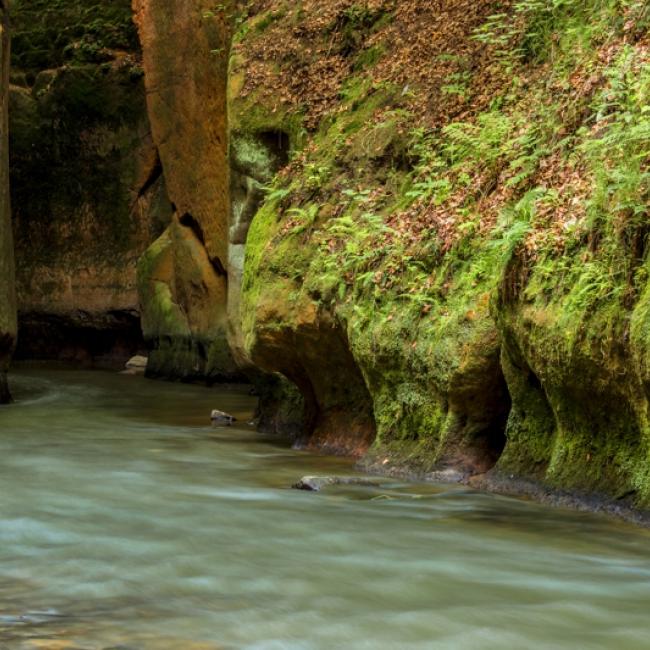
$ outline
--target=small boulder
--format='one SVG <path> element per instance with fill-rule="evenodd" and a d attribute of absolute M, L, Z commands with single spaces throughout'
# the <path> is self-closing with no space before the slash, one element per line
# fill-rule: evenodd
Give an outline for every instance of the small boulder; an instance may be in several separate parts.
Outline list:
<path fill-rule="evenodd" d="M 319 491 L 326 487 L 336 485 L 377 486 L 381 485 L 382 478 L 362 477 L 319 476 L 306 476 L 301 478 L 298 482 L 292 485 L 293 489 L 308 491 Z"/>
<path fill-rule="evenodd" d="M 336 481 L 334 477 L 304 476 L 299 481 L 292 485 L 292 489 L 307 491 L 320 491 L 323 487 L 336 484 Z"/>
<path fill-rule="evenodd" d="M 123 374 L 136 375 L 140 375 L 145 373 L 147 368 L 148 358 L 142 355 L 138 355 L 133 357 L 127 361 Z"/>
<path fill-rule="evenodd" d="M 211 421 L 214 426 L 231 426 L 237 419 L 233 416 L 220 410 L 214 409 L 211 414 Z"/>

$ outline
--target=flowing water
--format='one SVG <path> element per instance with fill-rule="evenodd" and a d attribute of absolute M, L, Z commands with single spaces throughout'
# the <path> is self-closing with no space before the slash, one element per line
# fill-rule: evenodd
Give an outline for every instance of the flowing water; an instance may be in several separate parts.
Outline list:
<path fill-rule="evenodd" d="M 604 519 L 480 493 L 455 486 L 386 482 L 376 487 L 332 487 L 318 494 L 288 489 L 302 474 L 354 474 L 351 463 L 294 451 L 245 425 L 215 430 L 207 423 L 212 407 L 232 412 L 245 424 L 255 404 L 246 392 L 160 383 L 108 373 L 31 370 L 13 376 L 16 404 L 0 408 L 0 649 L 94 650 L 339 649 L 625 649 L 650 648 L 650 536 L 646 531 Z"/>

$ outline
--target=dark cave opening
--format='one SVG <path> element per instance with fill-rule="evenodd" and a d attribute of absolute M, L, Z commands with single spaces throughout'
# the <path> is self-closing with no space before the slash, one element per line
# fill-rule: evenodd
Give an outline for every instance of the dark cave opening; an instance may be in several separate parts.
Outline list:
<path fill-rule="evenodd" d="M 138 312 L 127 310 L 123 311 L 118 310 L 97 314 L 79 311 L 61 315 L 38 312 L 19 312 L 18 342 L 14 358 L 18 361 L 39 361 L 58 362 L 88 368 L 118 369 L 123 367 L 127 360 L 136 354 L 145 353 L 146 347 L 142 336 L 140 318 Z"/>
<path fill-rule="evenodd" d="M 275 170 L 280 169 L 285 166 L 289 162 L 290 146 L 290 140 L 289 136 L 286 132 L 279 130 L 268 130 L 259 132 L 255 135 L 269 152 L 274 159 L 274 164 L 273 166 Z"/>
<path fill-rule="evenodd" d="M 456 418 L 448 439 L 449 451 L 445 455 L 444 464 L 454 466 L 471 474 L 481 474 L 489 471 L 496 465 L 504 451 L 507 443 L 506 429 L 512 406 L 512 400 L 502 368 L 497 360 L 481 383 L 481 391 L 477 390 L 479 386 L 474 386 L 472 391 L 455 395 L 450 404 Z"/>

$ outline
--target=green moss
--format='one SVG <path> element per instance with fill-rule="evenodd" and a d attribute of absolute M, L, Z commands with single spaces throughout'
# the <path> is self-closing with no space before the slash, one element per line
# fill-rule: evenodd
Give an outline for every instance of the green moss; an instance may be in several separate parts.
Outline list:
<path fill-rule="evenodd" d="M 186 316 L 173 297 L 169 281 L 169 273 L 164 269 L 172 264 L 173 246 L 168 230 L 163 235 L 154 242 L 139 259 L 137 272 L 138 284 L 138 294 L 140 299 L 142 328 L 145 340 L 153 340 L 160 336 L 184 338 L 190 339 L 190 331 Z"/>
<path fill-rule="evenodd" d="M 250 142 L 255 140 L 259 135 L 282 134 L 288 141 L 288 150 L 292 152 L 301 149 L 307 139 L 302 114 L 290 112 L 285 106 L 277 105 L 271 111 L 259 90 L 246 95 L 242 94 L 243 77 L 240 69 L 242 62 L 239 56 L 233 55 L 230 62 L 229 81 L 229 97 L 228 108 L 230 132 L 241 140 Z"/>
<path fill-rule="evenodd" d="M 258 411 L 259 419 L 258 426 L 261 431 L 268 433 L 279 434 L 295 440 L 305 433 L 305 407 L 304 400 L 297 387 L 279 374 L 259 374 L 254 380 L 256 391 L 261 396 Z"/>
<path fill-rule="evenodd" d="M 645 19 L 639 3 L 563 3 L 555 9 L 533 0 L 517 4 L 520 22 L 493 22 L 482 32 L 507 44 L 507 65 L 513 70 L 551 60 L 540 80 L 531 75 L 524 83 L 513 74 L 513 85 L 483 113 L 430 132 L 411 128 L 412 118 L 403 109 L 402 89 L 372 83 L 368 75 L 353 75 L 342 88 L 338 108 L 326 117 L 287 175 L 275 180 L 269 199 L 255 217 L 249 234 L 244 283 L 245 330 L 250 351 L 259 344 L 258 333 L 270 330 L 280 337 L 301 337 L 291 305 L 313 301 L 323 321 L 339 323 L 372 399 L 377 435 L 373 456 L 386 454 L 426 471 L 439 464 L 473 462 L 482 454 L 494 454 L 500 471 L 545 482 L 551 486 L 632 498 L 641 506 L 650 504 L 648 403 L 650 328 L 647 253 L 649 177 L 647 167 L 649 77 L 643 48 L 623 45 L 606 64 L 599 47 L 614 47 L 625 14 Z M 373 65 L 382 50 L 371 53 L 352 43 L 360 68 Z M 600 79 L 604 85 L 576 97 L 577 80 Z M 449 77 L 449 88 L 466 84 L 466 77 Z M 260 101 L 259 124 L 271 109 Z M 501 202 L 499 213 L 491 212 L 491 201 Z M 280 306 L 259 311 L 259 304 Z"/>
<path fill-rule="evenodd" d="M 108 3 L 97 0 L 14 0 L 11 11 L 13 28 L 12 63 L 16 70 L 21 70 L 27 87 L 13 90 L 11 96 L 10 126 L 11 142 L 11 185 L 18 249 L 29 249 L 29 255 L 20 255 L 23 272 L 31 259 L 43 264 L 60 262 L 62 257 L 84 257 L 91 247 L 96 260 L 112 263 L 131 249 L 134 230 L 131 193 L 136 173 L 136 151 L 142 144 L 141 132 L 146 113 L 142 72 L 134 61 L 139 48 L 129 0 L 118 0 Z M 120 50 L 124 56 L 115 61 L 113 50 Z M 95 223 L 88 223 L 90 213 Z M 75 239 L 64 232 L 75 233 Z"/>
<path fill-rule="evenodd" d="M 266 30 L 274 23 L 282 19 L 286 15 L 287 11 L 286 7 L 282 7 L 281 9 L 276 9 L 268 11 L 252 20 L 249 25 L 249 29 L 252 29 L 260 33 Z"/>
<path fill-rule="evenodd" d="M 258 280 L 262 271 L 260 267 L 265 250 L 271 239 L 272 233 L 277 225 L 277 204 L 268 201 L 257 214 L 249 230 L 246 242 L 246 260 L 244 268 L 243 285 L 242 284 L 243 298 L 249 303 L 243 305 L 242 311 L 245 316 L 249 318 L 254 314 L 254 307 L 262 289 L 261 284 Z M 255 328 L 249 322 L 249 327 L 244 326 L 244 331 L 250 331 Z"/>
<path fill-rule="evenodd" d="M 527 367 L 522 355 L 513 342 L 507 342 L 502 353 L 501 362 L 512 400 L 512 406 L 508 419 L 506 431 L 507 444 L 504 453 L 499 461 L 499 466 L 502 471 L 513 474 L 543 479 L 549 466 L 553 452 L 556 429 L 556 420 L 539 378 Z"/>
<path fill-rule="evenodd" d="M 631 341 L 634 353 L 634 359 L 637 372 L 644 382 L 650 381 L 650 283 L 645 279 L 646 285 L 637 302 L 631 316 L 630 325 L 630 333 Z M 649 265 L 647 260 L 644 269 Z"/>
<path fill-rule="evenodd" d="M 72 63 L 95 63 L 107 60 L 106 49 L 136 51 L 138 47 L 136 30 L 132 20 L 131 0 L 114 0 L 107 2 L 100 0 L 14 0 L 11 9 L 13 29 L 12 46 L 12 63 L 14 67 L 33 73 L 43 69 L 55 68 Z"/>
<path fill-rule="evenodd" d="M 338 48 L 343 53 L 353 52 L 362 48 L 370 35 L 375 32 L 391 20 L 391 13 L 379 8 L 374 10 L 365 4 L 355 3 L 343 10 L 332 29 L 340 33 Z"/>
<path fill-rule="evenodd" d="M 238 374 L 228 350 L 227 342 L 225 336 L 219 337 L 212 336 L 204 338 L 194 336 L 190 337 L 177 336 L 156 338 L 153 342 L 153 347 L 149 353 L 149 359 L 147 367 L 147 375 L 153 378 L 162 378 L 188 382 L 205 382 L 236 381 L 241 378 Z"/>
<path fill-rule="evenodd" d="M 236 380 L 240 378 L 232 358 L 226 337 L 225 328 L 210 313 L 200 332 L 192 323 L 193 314 L 189 313 L 176 294 L 179 286 L 201 286 L 202 278 L 191 255 L 177 239 L 176 226 L 172 225 L 147 250 L 138 261 L 138 293 L 140 302 L 143 336 L 152 349 L 148 366 L 148 374 L 153 377 L 171 378 L 186 381 L 210 381 Z M 196 303 L 192 308 L 199 310 L 204 306 Z M 177 277 L 178 272 L 182 273 L 182 280 Z"/>
<path fill-rule="evenodd" d="M 260 181 L 264 181 L 269 182 L 273 176 L 273 171 L 277 166 L 268 147 L 255 138 L 253 134 L 240 135 L 234 134 L 230 141 L 231 161 L 235 168 L 244 172 L 249 176 Z"/>

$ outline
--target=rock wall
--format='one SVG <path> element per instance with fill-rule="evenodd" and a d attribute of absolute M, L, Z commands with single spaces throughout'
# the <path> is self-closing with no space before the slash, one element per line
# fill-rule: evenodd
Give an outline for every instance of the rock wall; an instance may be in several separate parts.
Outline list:
<path fill-rule="evenodd" d="M 8 161 L 8 109 L 9 97 L 8 93 L 9 79 L 9 26 L 8 5 L 4 1 L 0 3 L 0 404 L 10 399 L 7 383 L 7 370 L 15 342 L 17 329 L 14 278 L 14 265 L 10 210 Z"/>
<path fill-rule="evenodd" d="M 73 0 L 50 2 L 16 0 L 12 12 L 16 34 L 10 95 L 11 180 L 17 268 L 17 287 L 20 333 L 17 357 L 118 365 L 142 347 L 136 277 L 137 260 L 151 242 L 157 238 L 172 219 L 157 151 L 150 133 L 137 38 L 128 1 L 79 3 Z"/>
<path fill-rule="evenodd" d="M 156 143 L 174 212 L 172 225 L 147 252 L 138 269 L 144 334 L 153 347 L 148 372 L 153 375 L 214 380 L 238 377 L 237 370 L 227 342 L 229 187 L 226 81 L 230 34 L 229 4 L 218 7 L 208 0 L 134 0 L 133 7 L 142 45 L 147 102 L 153 138 Z"/>
<path fill-rule="evenodd" d="M 123 319 L 133 324 L 139 299 L 152 376 L 209 380 L 237 379 L 241 368 L 268 389 L 262 399 L 262 423 L 269 428 L 293 427 L 300 446 L 360 456 L 366 464 L 494 484 L 516 478 L 555 489 L 602 495 L 614 502 L 650 508 L 649 345 L 650 270 L 648 265 L 650 18 L 643 2 L 604 2 L 587 8 L 577 0 L 550 9 L 543 3 L 502 3 L 497 14 L 493 0 L 401 0 L 305 0 L 299 5 L 281 0 L 216 5 L 208 0 L 132 0 L 142 48 L 143 83 L 135 47 L 127 35 L 123 49 L 105 41 L 106 29 L 57 46 L 52 52 L 53 69 L 23 48 L 12 84 L 14 193 L 21 322 L 43 339 L 57 327 L 118 330 Z M 0 312 L 0 331 L 8 330 L 7 351 L 13 344 L 12 315 Z M 56 0 L 56 17 L 69 0 Z"/>
<path fill-rule="evenodd" d="M 365 455 L 365 463 L 449 475 L 487 484 L 518 477 L 551 488 L 594 494 L 642 508 L 650 507 L 647 356 L 648 342 L 648 162 L 649 16 L 640 3 L 605 3 L 587 10 L 577 1 L 551 11 L 537 3 L 517 3 L 507 21 L 490 1 L 426 3 L 420 1 L 302 2 L 299 9 L 278 0 L 252 4 L 231 55 L 230 106 L 235 157 L 266 160 L 269 136 L 288 144 L 288 163 L 271 182 L 246 172 L 238 188 L 242 215 L 259 182 L 270 186 L 249 226 L 240 307 L 244 353 L 259 367 L 284 374 L 301 389 L 309 415 L 303 443 Z"/>
<path fill-rule="evenodd" d="M 250 18 L 241 43 L 236 44 L 231 68 L 232 108 L 240 137 L 267 133 L 282 133 L 293 151 L 293 162 L 281 173 L 263 208 L 256 214 L 249 235 L 244 279 L 243 320 L 244 342 L 254 362 L 265 369 L 279 371 L 299 386 L 311 415 L 303 437 L 305 445 L 362 455 L 369 451 L 377 432 L 383 443 L 371 452 L 422 469 L 447 463 L 472 471 L 487 467 L 503 447 L 503 430 L 508 408 L 507 390 L 499 366 L 499 347 L 494 325 L 489 320 L 485 286 L 477 287 L 464 300 L 477 308 L 474 327 L 457 327 L 456 316 L 440 326 L 449 336 L 418 341 L 422 306 L 404 300 L 401 309 L 387 290 L 383 306 L 378 285 L 405 271 L 394 262 L 382 269 L 384 223 L 372 205 L 382 186 L 399 201 L 399 187 L 408 180 L 407 125 L 401 123 L 411 96 L 398 87 L 373 83 L 374 69 L 381 61 L 382 39 L 390 40 L 393 58 L 398 60 L 407 44 L 394 40 L 400 27 L 417 32 L 422 22 L 414 20 L 419 7 L 408 7 L 400 16 L 391 2 L 363 4 L 329 3 L 323 8 L 309 2 L 300 14 L 274 4 Z M 434 51 L 422 54 L 436 56 L 457 26 L 445 28 L 443 16 L 430 15 L 424 23 Z M 464 28 L 464 48 L 471 45 L 471 31 L 488 12 L 486 6 L 473 9 Z M 352 289 L 358 274 L 371 290 L 366 295 Z M 358 272 L 354 267 L 358 257 L 366 258 Z M 392 207 L 384 196 L 383 212 Z M 472 46 L 472 56 L 478 58 L 478 46 Z"/>

